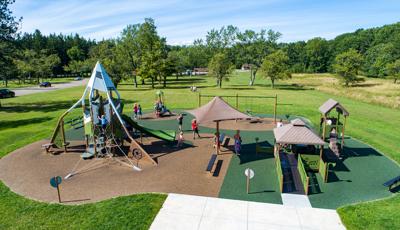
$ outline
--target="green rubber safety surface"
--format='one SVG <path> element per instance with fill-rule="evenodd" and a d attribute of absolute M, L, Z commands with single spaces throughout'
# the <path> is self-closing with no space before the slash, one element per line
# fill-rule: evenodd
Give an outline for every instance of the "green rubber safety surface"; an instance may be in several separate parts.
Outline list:
<path fill-rule="evenodd" d="M 271 203 L 282 204 L 281 198 L 273 154 L 262 153 L 255 154 L 255 138 L 258 137 L 261 145 L 273 144 L 273 136 L 272 131 L 257 132 L 255 131 L 241 131 L 242 141 L 242 150 L 240 156 L 232 156 L 228 170 L 220 190 L 219 197 L 224 198 Z M 250 185 L 249 194 L 247 194 L 246 185 L 246 177 L 244 172 L 247 167 L 253 170 L 255 174 L 254 178 L 250 180 Z"/>
<path fill-rule="evenodd" d="M 392 195 L 382 184 L 393 177 L 400 175 L 400 167 L 394 162 L 371 147 L 357 140 L 348 137 L 345 141 L 345 159 L 342 164 L 338 164 L 330 170 L 328 183 L 323 182 L 321 176 L 317 173 L 308 173 L 311 185 L 309 199 L 313 207 L 322 208 L 335 209 L 341 206 L 348 204 L 388 197 Z M 240 156 L 232 156 L 228 169 L 219 193 L 219 197 L 223 198 L 281 204 L 282 203 L 273 155 L 264 153 L 255 154 L 255 138 L 258 137 L 261 145 L 273 144 L 274 140 L 272 131 L 241 131 L 243 142 L 242 151 Z M 162 130 L 178 130 L 178 122 L 174 119 L 170 120 L 139 120 L 138 123 L 146 128 Z M 255 176 L 250 182 L 250 193 L 246 194 L 246 178 L 243 171 L 248 167 L 254 170 Z M 191 132 L 190 125 L 193 116 L 187 113 L 184 117 L 183 128 L 185 132 Z M 69 137 L 80 138 L 79 130 L 68 130 L 66 133 L 67 139 Z M 200 133 L 214 133 L 215 129 L 200 126 Z M 235 133 L 235 130 L 222 130 L 220 132 L 232 137 Z M 264 115 L 256 114 L 256 116 L 265 117 L 271 117 L 271 115 Z M 285 116 L 278 116 L 278 118 L 286 119 Z M 298 117 L 290 116 L 290 120 Z M 307 119 L 302 119 L 308 123 Z"/>
<path fill-rule="evenodd" d="M 330 169 L 328 183 L 324 183 L 320 175 L 315 175 L 317 180 L 317 191 L 313 194 L 309 195 L 309 199 L 313 207 L 336 209 L 340 206 L 347 204 L 377 199 L 387 197 L 392 195 L 384 185 L 382 184 L 394 177 L 400 175 L 400 167 L 395 163 L 380 153 L 369 146 L 355 139 L 350 138 L 345 140 L 345 148 L 344 153 L 345 159 L 342 164 L 338 164 L 333 168 Z"/>

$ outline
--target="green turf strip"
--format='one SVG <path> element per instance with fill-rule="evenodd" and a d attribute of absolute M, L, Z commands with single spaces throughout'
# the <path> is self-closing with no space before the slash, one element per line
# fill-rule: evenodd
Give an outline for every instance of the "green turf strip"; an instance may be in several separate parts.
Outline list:
<path fill-rule="evenodd" d="M 43 203 L 24 198 L 10 191 L 4 184 L 0 182 L 0 229 L 148 229 L 166 198 L 166 195 L 158 194 L 142 194 L 115 198 L 92 204 L 76 205 L 64 205 Z"/>

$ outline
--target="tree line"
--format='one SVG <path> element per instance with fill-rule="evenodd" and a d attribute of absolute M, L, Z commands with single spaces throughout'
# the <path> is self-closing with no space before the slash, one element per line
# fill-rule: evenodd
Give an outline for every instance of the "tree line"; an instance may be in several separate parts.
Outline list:
<path fill-rule="evenodd" d="M 79 75 L 90 72 L 96 61 L 100 60 L 107 70 L 116 85 L 123 79 L 132 79 L 135 86 L 149 82 L 153 88 L 157 82 L 166 88 L 167 76 L 174 75 L 178 77 L 188 70 L 198 67 L 208 67 L 209 75 L 216 77 L 217 85 L 221 87 L 223 82 L 235 68 L 249 67 L 249 85 L 253 85 L 257 74 L 270 78 L 273 84 L 277 80 L 290 77 L 292 73 L 318 73 L 333 72 L 341 76 L 346 86 L 359 80 L 358 75 L 377 77 L 393 77 L 396 81 L 400 74 L 400 23 L 369 29 L 360 29 L 352 33 L 342 34 L 331 40 L 320 38 L 288 43 L 278 42 L 282 34 L 276 31 L 263 29 L 259 31 L 251 30 L 242 31 L 232 25 L 210 30 L 203 39 L 196 39 L 191 45 L 173 46 L 167 44 L 166 39 L 158 35 L 154 20 L 149 17 L 141 23 L 127 25 L 118 37 L 100 41 L 91 40 L 77 35 L 68 35 L 56 34 L 44 35 L 38 30 L 32 33 L 18 34 L 18 28 L 22 19 L 15 18 L 9 9 L 9 5 L 14 3 L 14 0 L 0 0 L 0 20 L 1 24 L 0 37 L 0 59 L 1 77 L 6 81 L 12 78 L 26 79 L 39 81 L 39 77 L 48 77 L 67 73 Z"/>

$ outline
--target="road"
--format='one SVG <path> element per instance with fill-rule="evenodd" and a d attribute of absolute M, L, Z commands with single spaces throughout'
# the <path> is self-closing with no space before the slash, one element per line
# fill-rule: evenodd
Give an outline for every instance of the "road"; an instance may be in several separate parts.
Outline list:
<path fill-rule="evenodd" d="M 53 84 L 52 82 L 52 87 L 44 88 L 43 86 L 42 88 L 38 86 L 31 87 L 27 87 L 15 89 L 12 89 L 12 91 L 14 91 L 16 96 L 20 96 L 32 94 L 36 93 L 40 93 L 52 91 L 62 89 L 73 87 L 86 85 L 89 79 L 87 78 L 84 79 L 79 81 L 73 81 L 66 83 L 58 83 L 60 84 L 55 83 Z"/>

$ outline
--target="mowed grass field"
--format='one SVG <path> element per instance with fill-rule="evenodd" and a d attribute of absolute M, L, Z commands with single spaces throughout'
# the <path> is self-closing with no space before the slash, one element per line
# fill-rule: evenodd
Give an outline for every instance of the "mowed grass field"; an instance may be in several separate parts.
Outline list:
<path fill-rule="evenodd" d="M 227 82 L 223 82 L 223 89 L 215 88 L 215 79 L 204 76 L 182 77 L 177 80 L 173 76 L 169 79 L 168 88 L 163 90 L 165 94 L 165 103 L 170 109 L 179 108 L 193 108 L 198 106 L 199 100 L 198 93 L 189 92 L 189 86 L 196 85 L 202 95 L 236 95 L 273 96 L 278 95 L 278 114 L 284 114 L 304 116 L 316 125 L 319 121 L 318 107 L 329 98 L 340 101 L 350 112 L 346 134 L 363 141 L 369 144 L 398 163 L 400 162 L 400 111 L 397 105 L 398 101 L 391 99 L 400 96 L 396 90 L 397 85 L 390 86 L 391 80 L 368 79 L 364 85 L 351 88 L 343 88 L 336 83 L 336 79 L 330 75 L 295 75 L 293 79 L 278 83 L 277 88 L 271 89 L 269 80 L 257 78 L 256 85 L 252 87 L 248 86 L 249 73 L 236 72 Z M 32 142 L 49 137 L 61 113 L 70 107 L 82 95 L 84 86 L 39 94 L 29 95 L 11 99 L 2 100 L 3 107 L 0 111 L 0 157 L 14 150 Z M 400 228 L 398 207 L 400 207 L 399 194 L 389 199 L 344 207 L 338 210 L 347 227 L 351 229 L 380 228 Z M 123 82 L 117 87 L 125 103 L 125 112 L 130 113 L 134 102 L 141 103 L 144 110 L 151 110 L 155 99 L 155 91 L 148 86 L 140 86 L 136 89 L 131 82 Z M 239 99 L 239 109 L 263 113 L 273 113 L 273 99 Z M 18 203 L 21 198 L 7 191 L 4 185 L 0 184 L 2 198 L 0 205 L 10 199 Z M 17 216 L 23 211 L 24 207 L 1 210 L 7 216 Z M 392 90 L 375 90 L 376 85 L 369 85 L 369 81 L 380 82 Z M 35 206 L 36 202 L 26 202 L 27 208 L 46 210 L 47 206 Z M 125 217 L 134 216 L 135 212 L 127 212 Z M 227 99 L 230 104 L 235 104 L 235 98 Z M 202 105 L 211 98 L 202 98 Z M 76 218 L 85 218 L 76 211 Z M 53 216 L 48 216 L 50 224 L 53 220 Z M 356 88 L 363 88 L 362 92 Z M 154 218 L 150 214 L 147 218 Z M 46 220 L 40 223 L 46 224 Z M 333 82 L 329 87 L 329 82 Z"/>

